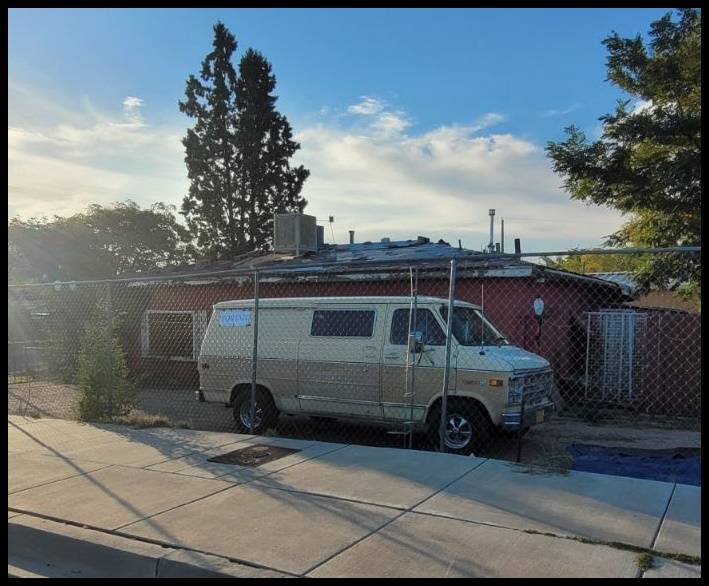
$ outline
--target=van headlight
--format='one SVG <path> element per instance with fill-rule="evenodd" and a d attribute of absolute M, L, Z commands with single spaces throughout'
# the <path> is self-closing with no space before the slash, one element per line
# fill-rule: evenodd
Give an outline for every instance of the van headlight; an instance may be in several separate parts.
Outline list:
<path fill-rule="evenodd" d="M 521 403 L 523 387 L 523 378 L 519 377 L 520 378 L 510 378 L 508 382 L 508 403 L 512 405 Z"/>

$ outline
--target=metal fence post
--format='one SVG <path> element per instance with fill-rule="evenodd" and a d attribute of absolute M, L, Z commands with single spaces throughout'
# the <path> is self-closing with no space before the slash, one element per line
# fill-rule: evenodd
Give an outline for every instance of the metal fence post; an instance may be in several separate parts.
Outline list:
<path fill-rule="evenodd" d="M 415 397 L 415 384 L 416 356 L 411 351 L 411 333 L 417 331 L 417 310 L 418 288 L 418 268 L 414 270 L 413 281 L 413 291 L 409 323 L 409 338 L 407 341 L 407 366 L 411 360 L 410 369 L 410 386 L 408 390 L 410 393 L 410 405 L 408 437 L 408 448 L 412 450 L 413 446 L 414 405 Z"/>
<path fill-rule="evenodd" d="M 447 414 L 447 404 L 450 364 L 450 357 L 452 330 L 454 302 L 456 271 L 456 259 L 450 260 L 450 276 L 446 338 L 445 355 L 444 376 L 442 393 L 441 410 L 441 416 L 439 434 L 440 441 L 439 448 L 441 452 L 445 452 L 445 434 Z"/>
<path fill-rule="evenodd" d="M 251 380 L 250 415 L 250 431 L 253 435 L 255 427 L 256 405 L 256 388 L 257 368 L 258 346 L 258 328 L 259 306 L 259 272 L 255 270 L 254 277 L 254 299 L 253 322 L 253 340 L 252 357 Z"/>
<path fill-rule="evenodd" d="M 111 417 L 115 415 L 113 405 L 113 393 L 114 389 L 113 372 L 113 337 L 114 333 L 113 328 L 113 318 L 111 292 L 111 284 L 107 282 L 106 289 L 106 307 L 107 329 L 107 341 L 108 347 L 107 351 L 108 365 L 108 415 Z"/>
<path fill-rule="evenodd" d="M 520 416 L 520 425 L 518 429 L 517 438 L 517 448 L 516 461 L 518 464 L 521 460 L 521 456 L 522 442 L 523 431 L 525 412 L 525 403 L 524 392 L 521 397 Z"/>

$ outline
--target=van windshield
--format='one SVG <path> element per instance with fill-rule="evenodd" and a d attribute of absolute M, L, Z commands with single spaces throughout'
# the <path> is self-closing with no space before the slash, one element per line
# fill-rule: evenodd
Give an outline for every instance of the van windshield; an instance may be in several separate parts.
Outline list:
<path fill-rule="evenodd" d="M 502 333 L 498 330 L 486 319 L 482 315 L 478 310 L 467 307 L 454 307 L 453 318 L 453 333 L 457 341 L 463 346 L 500 345 L 508 345 L 509 343 Z M 447 313 L 448 309 L 446 306 L 442 306 L 440 311 L 443 319 L 447 321 Z"/>

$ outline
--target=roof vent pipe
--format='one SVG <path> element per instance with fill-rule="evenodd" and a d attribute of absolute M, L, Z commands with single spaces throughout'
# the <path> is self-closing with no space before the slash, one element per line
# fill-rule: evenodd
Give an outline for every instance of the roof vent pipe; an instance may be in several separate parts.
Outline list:
<path fill-rule="evenodd" d="M 501 221 L 501 238 L 500 243 L 501 253 L 504 254 L 504 218 L 502 218 Z"/>
<path fill-rule="evenodd" d="M 488 250 L 491 254 L 495 251 L 494 238 L 494 223 L 495 209 L 489 209 L 490 223 L 490 237 L 488 246 Z"/>
<path fill-rule="evenodd" d="M 350 244 L 354 244 L 354 239 L 355 231 L 353 230 L 349 230 L 349 242 Z"/>

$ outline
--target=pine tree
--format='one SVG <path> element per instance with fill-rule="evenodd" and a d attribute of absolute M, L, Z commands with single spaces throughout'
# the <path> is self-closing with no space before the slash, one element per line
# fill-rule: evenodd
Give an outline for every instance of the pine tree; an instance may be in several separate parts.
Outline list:
<path fill-rule="evenodd" d="M 239 188 L 242 201 L 248 202 L 247 213 L 247 230 L 249 241 L 257 248 L 265 248 L 271 240 L 273 213 L 288 211 L 302 211 L 307 202 L 300 196 L 303 184 L 309 173 L 303 166 L 291 169 L 288 160 L 301 146 L 292 139 L 292 130 L 286 118 L 275 110 L 276 97 L 272 95 L 277 81 L 271 71 L 271 66 L 264 56 L 253 49 L 248 49 L 240 61 L 236 101 L 238 119 L 236 137 L 237 148 L 240 154 L 240 175 Z"/>
<path fill-rule="evenodd" d="M 237 47 L 235 38 L 220 21 L 214 27 L 213 51 L 203 61 L 200 79 L 190 75 L 187 81 L 186 100 L 179 103 L 181 111 L 196 119 L 195 127 L 189 129 L 184 141 L 190 189 L 183 202 L 182 211 L 203 252 L 212 255 L 226 254 L 233 256 L 248 250 L 267 248 L 271 240 L 273 213 L 285 211 L 302 211 L 307 203 L 300 194 L 309 172 L 301 166 L 292 169 L 288 160 L 301 146 L 292 139 L 292 130 L 286 118 L 274 109 L 277 97 L 273 95 L 276 83 L 270 64 L 259 52 L 249 48 L 241 59 L 238 76 L 231 63 L 231 58 Z"/>
<path fill-rule="evenodd" d="M 616 32 L 606 39 L 608 80 L 637 101 L 634 108 L 628 108 L 630 100 L 620 102 L 613 113 L 601 117 L 603 132 L 599 140 L 590 143 L 583 132 L 573 126 L 568 128 L 566 141 L 548 143 L 547 152 L 573 199 L 615 208 L 631 216 L 625 225 L 606 240 L 610 246 L 700 246 L 701 239 L 701 13 L 697 9 L 685 8 L 678 11 L 679 19 L 673 22 L 671 12 L 651 24 L 648 44 L 639 35 L 634 38 L 622 38 Z M 669 287 L 680 283 L 691 293 L 698 290 L 701 274 L 700 255 L 670 254 L 656 257 L 641 265 L 634 277 L 644 286 Z"/>

